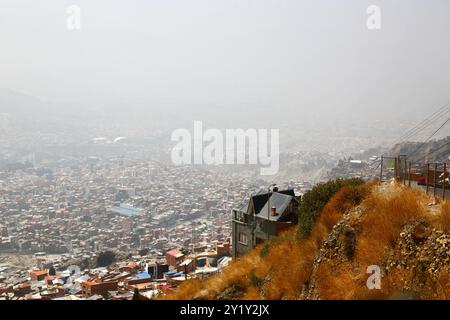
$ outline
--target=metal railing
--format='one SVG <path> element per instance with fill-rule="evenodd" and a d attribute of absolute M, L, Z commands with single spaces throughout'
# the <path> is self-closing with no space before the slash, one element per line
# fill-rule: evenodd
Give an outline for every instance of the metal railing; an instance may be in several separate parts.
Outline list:
<path fill-rule="evenodd" d="M 450 188 L 449 181 L 449 176 L 448 165 L 446 162 L 438 163 L 416 163 L 408 160 L 406 156 L 401 155 L 396 157 L 382 156 L 381 157 L 379 180 L 383 182 L 393 179 L 409 187 L 417 187 L 422 189 L 428 194 L 432 193 L 434 197 L 438 196 L 445 199 Z"/>

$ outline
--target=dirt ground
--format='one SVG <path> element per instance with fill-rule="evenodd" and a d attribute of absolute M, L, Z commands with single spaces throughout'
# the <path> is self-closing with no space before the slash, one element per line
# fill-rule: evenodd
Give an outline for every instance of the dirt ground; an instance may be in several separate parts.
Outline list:
<path fill-rule="evenodd" d="M 11 267 L 15 269 L 29 269 L 34 266 L 36 261 L 33 255 L 26 254 L 8 253 L 0 253 L 0 266 L 5 267 Z"/>

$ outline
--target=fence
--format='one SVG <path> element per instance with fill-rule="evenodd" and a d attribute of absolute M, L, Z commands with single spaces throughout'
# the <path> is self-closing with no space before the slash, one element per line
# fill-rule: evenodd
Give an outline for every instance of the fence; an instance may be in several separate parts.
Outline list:
<path fill-rule="evenodd" d="M 422 188 L 428 195 L 432 193 L 435 197 L 438 196 L 444 199 L 450 196 L 450 192 L 448 165 L 446 162 L 440 163 L 415 163 L 408 160 L 406 156 L 402 156 L 392 157 L 382 156 L 380 166 L 380 181 L 386 181 L 394 178 L 396 180 L 410 187 Z"/>

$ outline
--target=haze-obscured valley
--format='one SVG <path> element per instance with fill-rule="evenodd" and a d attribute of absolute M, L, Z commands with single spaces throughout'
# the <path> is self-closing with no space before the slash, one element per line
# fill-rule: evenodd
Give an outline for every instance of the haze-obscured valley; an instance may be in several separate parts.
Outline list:
<path fill-rule="evenodd" d="M 185 128 L 192 131 L 194 120 L 202 120 L 206 129 L 210 127 L 221 129 L 278 128 L 280 132 L 280 146 L 281 160 L 279 177 L 287 180 L 294 178 L 312 182 L 326 178 L 327 172 L 337 164 L 338 160 L 370 151 L 375 155 L 387 150 L 386 146 L 393 147 L 392 143 L 414 122 L 419 122 L 421 113 L 410 114 L 408 119 L 403 119 L 403 114 L 388 113 L 371 115 L 365 108 L 345 108 L 332 112 L 324 112 L 317 116 L 315 108 L 302 107 L 299 112 L 292 108 L 282 108 L 244 104 L 222 106 L 214 105 L 189 105 L 180 108 L 166 103 L 120 102 L 104 105 L 100 104 L 76 105 L 70 103 L 45 101 L 36 97 L 3 88 L 0 92 L 0 102 L 2 109 L 0 116 L 2 157 L 2 161 L 31 161 L 33 156 L 35 161 L 57 161 L 64 158 L 76 157 L 105 156 L 111 152 L 116 155 L 133 156 L 137 154 L 144 159 L 163 161 L 170 161 L 170 151 L 175 143 L 170 140 L 171 132 L 178 128 Z M 126 138 L 115 143 L 111 143 L 118 137 Z"/>

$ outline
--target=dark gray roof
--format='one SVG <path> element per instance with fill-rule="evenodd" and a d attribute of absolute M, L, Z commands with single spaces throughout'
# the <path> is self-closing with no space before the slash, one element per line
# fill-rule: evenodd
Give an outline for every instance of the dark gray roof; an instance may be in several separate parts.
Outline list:
<path fill-rule="evenodd" d="M 251 200 L 253 203 L 253 209 L 255 216 L 267 219 L 267 201 L 270 196 L 270 207 L 276 206 L 278 215 L 270 219 L 273 221 L 277 221 L 282 215 L 292 199 L 295 199 L 295 194 L 293 189 L 288 189 L 280 191 L 272 192 L 267 192 L 262 189 L 257 192 L 252 194 L 250 199 L 241 204 L 237 210 L 241 212 L 247 213 Z"/>
<path fill-rule="evenodd" d="M 270 200 L 264 204 L 263 208 L 256 215 L 256 217 L 265 219 L 269 216 L 270 221 L 278 221 L 282 217 L 290 203 L 294 197 L 292 196 L 276 192 L 270 196 Z M 271 210 L 272 206 L 276 208 L 277 215 L 272 217 Z"/>

